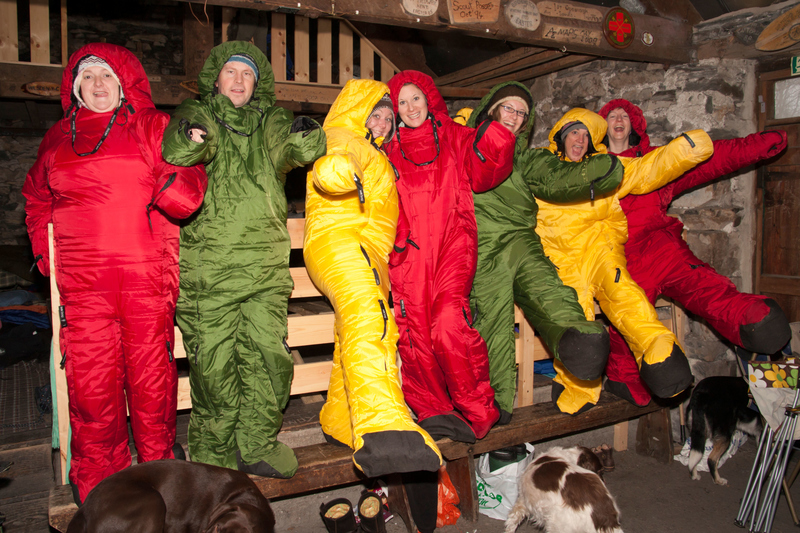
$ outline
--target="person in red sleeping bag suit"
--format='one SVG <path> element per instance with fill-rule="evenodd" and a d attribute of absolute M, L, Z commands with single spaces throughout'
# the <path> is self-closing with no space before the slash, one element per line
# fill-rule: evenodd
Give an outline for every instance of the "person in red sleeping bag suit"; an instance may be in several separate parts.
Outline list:
<path fill-rule="evenodd" d="M 630 275 L 643 289 L 652 304 L 662 294 L 681 304 L 690 312 L 705 319 L 713 328 L 731 342 L 753 352 L 774 354 L 787 343 L 791 335 L 787 318 L 776 302 L 764 296 L 739 292 L 730 280 L 696 257 L 682 238 L 683 224 L 676 218 L 667 215 L 667 209 L 674 198 L 686 191 L 780 153 L 787 145 L 785 130 L 759 132 L 740 138 L 714 141 L 714 154 L 710 158 L 668 185 L 646 195 L 628 195 L 619 202 L 627 217 L 629 237 L 625 249 Z M 650 145 L 646 122 L 641 108 L 624 99 L 615 99 L 606 104 L 599 113 L 608 123 L 607 145 L 609 153 L 622 156 L 639 157 L 657 148 Z M 605 389 L 637 405 L 647 405 L 651 399 L 649 391 L 640 379 L 637 365 L 629 348 L 617 330 L 610 328 L 611 349 L 606 369 Z"/>
<path fill-rule="evenodd" d="M 126 416 L 128 408 L 139 462 L 172 458 L 184 454 L 176 441 L 177 375 L 172 353 L 174 345 L 174 313 L 178 291 L 179 219 L 190 216 L 200 205 L 208 183 L 203 167 L 182 168 L 167 164 L 161 157 L 161 137 L 170 117 L 154 108 L 147 76 L 135 55 L 123 47 L 104 43 L 87 44 L 72 55 L 62 77 L 61 98 L 65 116 L 46 133 L 24 185 L 28 232 L 39 268 L 44 275 L 50 274 L 50 261 L 54 261 L 60 295 L 61 347 L 68 385 L 72 456 L 69 475 L 76 503 L 81 503 L 99 481 L 131 464 Z M 56 257 L 50 257 L 48 249 L 48 224 L 53 223 Z"/>
<path fill-rule="evenodd" d="M 498 123 L 488 119 L 475 130 L 456 124 L 449 116 L 444 100 L 430 77 L 420 72 L 410 70 L 397 73 L 388 83 L 393 107 L 399 118 L 396 135 L 384 148 L 398 173 L 397 186 L 401 210 L 394 250 L 390 256 L 390 271 L 395 315 L 400 333 L 399 348 L 401 359 L 402 389 L 407 402 L 417 415 L 420 424 L 434 439 L 446 436 L 462 442 L 474 442 L 476 438 L 483 438 L 499 418 L 499 412 L 490 383 L 486 344 L 474 328 L 469 298 L 477 263 L 477 233 L 472 192 L 482 192 L 496 186 L 509 176 L 513 166 L 515 136 Z"/>

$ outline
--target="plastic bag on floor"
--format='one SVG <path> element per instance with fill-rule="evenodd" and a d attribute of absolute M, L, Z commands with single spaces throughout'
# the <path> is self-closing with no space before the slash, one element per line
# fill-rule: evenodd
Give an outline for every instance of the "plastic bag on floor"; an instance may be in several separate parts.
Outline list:
<path fill-rule="evenodd" d="M 729 447 L 720 458 L 717 464 L 718 468 L 722 466 L 727 460 L 735 454 L 738 450 L 747 440 L 747 435 L 741 431 L 736 430 L 733 436 Z M 705 442 L 704 453 L 698 465 L 697 470 L 703 472 L 709 472 L 707 461 L 713 447 L 713 443 L 710 439 Z M 684 465 L 688 467 L 689 456 L 691 449 L 691 438 L 687 438 L 685 443 L 679 454 L 674 455 L 674 459 Z"/>
<path fill-rule="evenodd" d="M 476 473 L 479 504 L 479 512 L 491 518 L 505 521 L 517 498 L 519 480 L 526 467 L 532 462 L 534 446 L 526 443 L 525 447 L 527 452 L 524 458 L 519 461 L 504 465 L 492 470 L 490 463 L 490 455 L 487 453 L 480 456 Z"/>
<path fill-rule="evenodd" d="M 441 528 L 448 525 L 455 525 L 461 513 L 457 506 L 460 500 L 444 465 L 438 470 L 438 497 L 437 518 L 436 527 Z"/>

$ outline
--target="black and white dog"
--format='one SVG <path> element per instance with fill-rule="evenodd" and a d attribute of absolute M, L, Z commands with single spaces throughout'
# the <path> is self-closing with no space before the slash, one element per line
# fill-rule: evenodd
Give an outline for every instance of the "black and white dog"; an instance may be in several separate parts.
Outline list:
<path fill-rule="evenodd" d="M 691 447 L 688 464 L 692 479 L 700 480 L 697 468 L 704 454 L 706 440 L 712 440 L 712 450 L 707 461 L 709 469 L 715 484 L 726 485 L 728 481 L 718 475 L 718 462 L 730 445 L 734 434 L 737 429 L 757 438 L 761 431 L 761 422 L 759 414 L 748 407 L 748 386 L 742 377 L 716 376 L 703 379 L 695 387 L 690 400 L 689 411 L 692 419 L 690 436 L 691 440 Z"/>

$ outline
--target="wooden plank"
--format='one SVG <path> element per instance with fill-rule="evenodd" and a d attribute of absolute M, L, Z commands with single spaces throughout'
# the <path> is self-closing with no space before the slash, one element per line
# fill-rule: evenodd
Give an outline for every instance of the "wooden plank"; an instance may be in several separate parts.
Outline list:
<path fill-rule="evenodd" d="M 195 80 L 200 72 L 210 52 L 214 45 L 214 32 L 213 23 L 209 20 L 199 19 L 196 13 L 191 9 L 193 5 L 189 4 L 185 6 L 183 22 L 184 70 L 187 78 Z"/>
<path fill-rule="evenodd" d="M 50 35 L 49 12 L 49 0 L 30 0 L 30 38 L 31 62 L 36 63 L 50 63 Z"/>
<path fill-rule="evenodd" d="M 317 43 L 317 82 L 323 84 L 332 84 L 332 79 L 333 52 L 332 50 L 332 20 L 325 18 L 318 19 Z"/>
<path fill-rule="evenodd" d="M 0 61 L 19 61 L 19 53 L 16 0 L 0 0 Z"/>
<path fill-rule="evenodd" d="M 387 61 L 383 58 L 380 59 L 381 71 L 381 82 L 387 83 L 392 78 L 395 73 L 395 71 L 391 63 Z"/>
<path fill-rule="evenodd" d="M 496 71 L 508 65 L 537 54 L 543 50 L 542 48 L 530 47 L 523 47 L 500 55 L 435 79 L 437 87 L 444 85 L 456 84 L 465 85 L 464 81 L 478 75 Z"/>
<path fill-rule="evenodd" d="M 304 240 L 304 230 L 305 218 L 289 218 L 287 221 L 287 228 L 289 232 L 292 249 L 302 249 Z"/>
<path fill-rule="evenodd" d="M 61 0 L 60 10 L 61 30 L 61 55 L 62 53 L 61 62 L 63 67 L 66 67 L 68 63 L 69 52 L 68 43 L 68 25 L 67 4 L 67 0 Z"/>
<path fill-rule="evenodd" d="M 613 449 L 618 452 L 626 451 L 628 448 L 628 436 L 629 424 L 628 420 L 614 425 Z"/>
<path fill-rule="evenodd" d="M 221 41 L 226 43 L 229 39 L 229 31 L 231 23 L 237 11 L 236 9 L 227 7 L 222 7 L 221 24 Z"/>
<path fill-rule="evenodd" d="M 603 391 L 597 405 L 588 411 L 574 416 L 561 413 L 549 402 L 515 409 L 510 424 L 503 426 L 495 426 L 486 437 L 473 444 L 458 443 L 445 439 L 437 443 L 443 455 L 448 461 L 463 457 L 470 453 L 475 455 L 524 442 L 539 442 L 614 424 L 638 417 L 663 408 L 654 402 L 645 407 L 638 407 Z"/>
<path fill-rule="evenodd" d="M 334 315 L 332 312 L 327 314 L 304 316 L 288 316 L 289 330 L 287 340 L 287 344 L 291 347 L 305 346 L 330 343 L 334 343 Z"/>
<path fill-rule="evenodd" d="M 661 463 L 668 464 L 672 462 L 673 458 L 673 452 L 671 424 L 669 409 L 664 408 L 648 414 L 639 419 L 637 430 L 636 452 L 639 454 L 653 457 Z"/>
<path fill-rule="evenodd" d="M 271 55 L 270 62 L 272 66 L 275 82 L 286 81 L 286 17 L 284 14 L 272 12 L 271 15 Z"/>
<path fill-rule="evenodd" d="M 360 50 L 360 79 L 375 79 L 375 60 L 373 48 L 367 39 L 361 37 L 359 38 Z"/>
<path fill-rule="evenodd" d="M 309 24 L 309 18 L 302 16 L 295 16 L 294 19 L 295 26 L 294 31 L 294 54 L 293 58 L 294 64 L 294 81 L 299 82 L 310 82 L 310 47 Z"/>
<path fill-rule="evenodd" d="M 514 80 L 524 82 L 555 72 L 580 65 L 597 59 L 593 56 L 577 55 L 567 55 L 542 64 L 522 70 L 511 75 L 485 81 L 476 85 L 479 87 L 484 87 L 489 88 L 502 81 Z"/>
<path fill-rule="evenodd" d="M 800 296 L 800 278 L 791 276 L 786 276 L 768 275 L 762 274 L 759 278 L 758 287 L 760 293 L 769 292 L 767 293 L 785 294 L 795 296 Z"/>
<path fill-rule="evenodd" d="M 296 10 L 296 14 L 313 16 L 324 12 L 327 16 L 343 17 L 347 20 L 446 32 L 458 32 L 469 35 L 550 48 L 564 49 L 568 52 L 628 60 L 663 63 L 685 63 L 692 60 L 692 28 L 690 24 L 659 17 L 635 15 L 636 28 L 645 28 L 654 38 L 655 46 L 648 46 L 639 38 L 635 38 L 629 47 L 622 49 L 615 48 L 602 37 L 601 22 L 611 8 L 561 0 L 558 4 L 571 6 L 576 11 L 591 9 L 598 17 L 581 19 L 541 15 L 541 23 L 532 30 L 525 27 L 514 27 L 507 16 L 500 16 L 496 22 L 481 22 L 454 24 L 449 22 L 448 2 L 437 2 L 429 14 L 409 14 L 404 8 L 405 2 L 364 2 L 360 0 L 337 0 L 334 4 L 327 0 L 307 0 L 301 3 L 289 0 L 210 0 L 211 4 L 253 9 L 272 10 L 282 7 Z M 554 31 L 554 27 L 565 28 L 561 31 Z M 200 4 L 202 0 L 188 0 Z"/>
<path fill-rule="evenodd" d="M 534 67 L 565 57 L 571 57 L 557 50 L 543 50 L 530 56 L 513 62 L 488 72 L 467 78 L 459 82 L 459 85 L 466 86 L 478 84 L 482 86 L 492 86 L 501 80 L 510 79 L 516 73 L 523 77 Z"/>
<path fill-rule="evenodd" d="M 362 66 L 363 66 L 364 57 L 364 46 L 370 47 L 375 54 L 382 60 L 384 60 L 389 63 L 394 70 L 399 71 L 400 69 L 393 63 L 391 59 L 387 56 L 368 38 L 356 27 L 346 19 L 340 20 L 340 24 L 345 24 L 360 40 L 360 46 Z M 374 70 L 374 60 L 368 64 L 370 69 Z M 374 79 L 374 75 L 368 79 Z M 362 78 L 366 78 L 365 77 L 362 73 Z"/>
<path fill-rule="evenodd" d="M 339 84 L 343 85 L 349 80 L 353 78 L 353 33 L 351 28 L 343 22 L 339 22 Z"/>
<path fill-rule="evenodd" d="M 694 6 L 690 0 L 639 0 L 640 3 L 644 5 L 647 10 L 646 14 L 651 15 L 655 15 L 666 18 L 687 23 L 693 26 L 703 22 L 703 18 Z"/>

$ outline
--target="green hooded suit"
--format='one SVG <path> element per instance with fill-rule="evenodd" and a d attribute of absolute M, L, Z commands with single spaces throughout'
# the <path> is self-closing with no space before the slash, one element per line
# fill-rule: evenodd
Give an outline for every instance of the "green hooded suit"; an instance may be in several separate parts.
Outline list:
<path fill-rule="evenodd" d="M 593 379 L 602 375 L 609 349 L 608 334 L 599 323 L 587 321 L 574 289 L 563 284 L 553 263 L 545 256 L 540 239 L 536 232 L 538 206 L 535 197 L 555 202 L 587 201 L 594 195 L 600 196 L 614 190 L 622 179 L 623 169 L 613 156 L 596 157 L 580 163 L 565 162 L 546 150 L 528 148 L 528 134 L 532 129 L 535 115 L 531 111 L 525 128 L 517 134 L 513 171 L 509 178 L 487 192 L 474 194 L 478 234 L 478 260 L 472 295 L 473 304 L 477 306 L 475 325 L 488 346 L 491 383 L 502 412 L 501 421 L 510 420 L 516 387 L 514 317 L 514 301 L 518 304 L 550 350 L 574 374 Z M 474 128 L 489 118 L 488 112 L 495 103 L 508 96 L 522 98 L 533 111 L 532 96 L 525 86 L 517 82 L 498 84 L 484 97 L 466 124 Z"/>
<path fill-rule="evenodd" d="M 293 362 L 286 344 L 288 299 L 293 287 L 288 264 L 290 241 L 286 225 L 287 205 L 284 189 L 285 175 L 293 168 L 311 163 L 326 152 L 325 132 L 313 121 L 304 117 L 293 120 L 292 112 L 276 106 L 273 72 L 264 54 L 250 43 L 231 41 L 213 48 L 198 78 L 201 101 L 186 100 L 179 106 L 164 136 L 163 151 L 166 161 L 185 166 L 204 163 L 209 177 L 208 192 L 199 214 L 181 231 L 181 275 L 177 317 L 189 358 L 192 401 L 193 406 L 189 428 L 189 451 L 194 460 L 263 475 L 286 478 L 296 473 L 297 461 L 292 450 L 275 439 L 282 423 L 282 411 L 288 400 L 293 373 Z M 234 54 L 244 54 L 254 61 L 259 71 L 252 100 L 237 109 L 228 97 L 218 94 L 215 83 L 222 67 Z M 203 144 L 191 141 L 187 133 L 192 127 L 207 131 Z"/>

